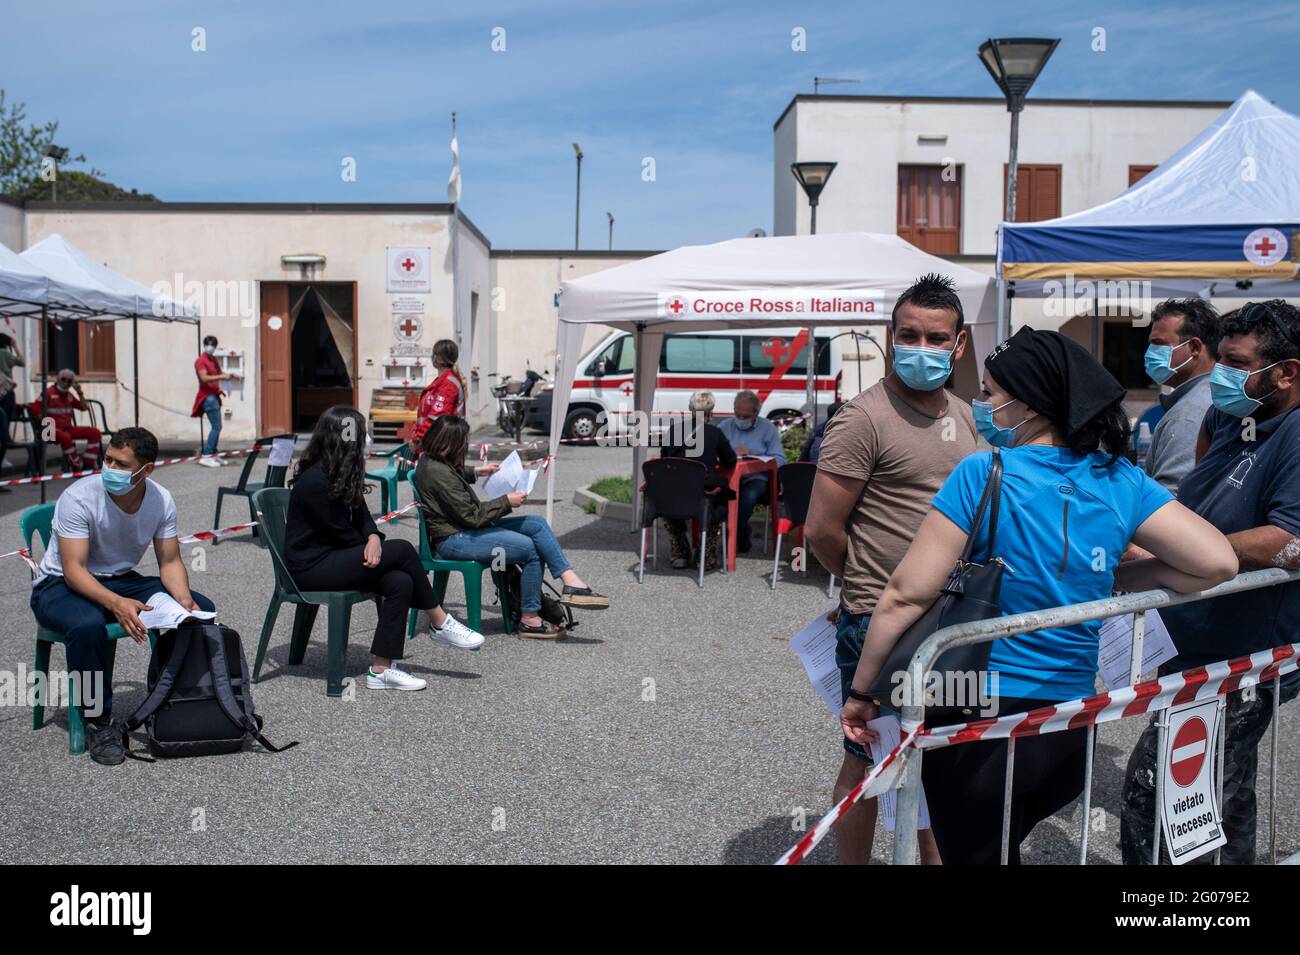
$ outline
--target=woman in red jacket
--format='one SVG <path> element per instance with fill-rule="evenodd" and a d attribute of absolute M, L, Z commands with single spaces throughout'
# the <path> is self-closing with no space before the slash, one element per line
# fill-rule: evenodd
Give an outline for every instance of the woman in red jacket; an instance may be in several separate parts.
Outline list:
<path fill-rule="evenodd" d="M 425 433 L 437 418 L 449 415 L 467 417 L 467 388 L 465 380 L 457 366 L 458 347 L 454 341 L 442 338 L 434 344 L 432 351 L 432 362 L 439 375 L 422 391 L 417 408 L 417 421 L 412 437 L 412 445 L 418 448 Z"/>

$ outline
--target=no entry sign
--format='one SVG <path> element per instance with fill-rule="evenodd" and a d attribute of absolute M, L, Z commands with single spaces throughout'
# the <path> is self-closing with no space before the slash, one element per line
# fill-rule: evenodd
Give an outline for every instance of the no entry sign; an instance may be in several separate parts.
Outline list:
<path fill-rule="evenodd" d="M 1212 851 L 1225 843 L 1215 775 L 1217 760 L 1218 735 L 1222 730 L 1222 696 L 1214 699 L 1172 707 L 1167 712 L 1168 725 L 1160 770 L 1162 778 L 1161 825 L 1171 860 L 1176 866 Z"/>

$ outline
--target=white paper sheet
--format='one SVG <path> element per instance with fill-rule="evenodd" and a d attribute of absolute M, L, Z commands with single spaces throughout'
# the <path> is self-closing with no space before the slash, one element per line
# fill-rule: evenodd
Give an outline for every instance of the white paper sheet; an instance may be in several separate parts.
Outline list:
<path fill-rule="evenodd" d="M 144 626 L 149 629 L 166 630 L 175 628 L 187 619 L 210 620 L 215 619 L 217 612 L 193 611 L 187 610 L 168 594 L 164 592 L 154 593 L 145 603 L 152 609 L 140 612 L 139 617 Z"/>
<path fill-rule="evenodd" d="M 1113 690 L 1130 684 L 1134 614 L 1126 614 L 1102 620 L 1098 658 L 1098 670 L 1107 689 Z M 1148 673 L 1178 653 L 1157 610 L 1153 609 L 1145 612 L 1145 629 L 1143 641 L 1141 673 Z"/>
<path fill-rule="evenodd" d="M 841 709 L 841 692 L 839 671 L 835 660 L 836 642 L 836 624 L 827 620 L 825 613 L 821 613 L 791 639 L 790 646 L 804 666 L 812 684 L 837 719 Z"/>
<path fill-rule="evenodd" d="M 272 442 L 269 458 L 269 465 L 273 467 L 289 467 L 294 449 L 294 438 L 275 438 Z"/>
<path fill-rule="evenodd" d="M 517 451 L 514 451 L 502 462 L 499 469 L 487 478 L 484 485 L 485 496 L 490 500 L 511 492 L 531 493 L 540 472 L 540 467 L 525 467 Z"/>
<path fill-rule="evenodd" d="M 898 715 L 885 715 L 870 721 L 867 726 L 879 734 L 878 740 L 869 743 L 869 750 L 873 763 L 878 765 L 901 741 L 901 725 Z M 891 832 L 895 831 L 897 799 L 897 790 L 888 790 L 878 798 L 886 830 Z M 918 817 L 918 830 L 931 828 L 924 788 L 922 788 Z"/>

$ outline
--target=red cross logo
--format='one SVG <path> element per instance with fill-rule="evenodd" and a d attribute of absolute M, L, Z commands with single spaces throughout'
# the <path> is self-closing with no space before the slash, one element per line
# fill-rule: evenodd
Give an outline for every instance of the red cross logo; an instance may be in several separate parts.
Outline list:
<path fill-rule="evenodd" d="M 631 397 L 633 393 L 633 385 L 629 381 L 620 386 L 619 390 L 621 394 L 627 397 Z"/>
<path fill-rule="evenodd" d="M 784 339 L 770 339 L 763 344 L 762 349 L 763 354 L 772 359 L 773 366 L 779 365 L 785 362 L 791 351 L 789 344 Z"/>
<path fill-rule="evenodd" d="M 686 304 L 680 296 L 673 296 L 666 304 L 667 309 L 672 316 L 679 316 L 686 308 Z"/>
<path fill-rule="evenodd" d="M 1287 237 L 1280 231 L 1274 228 L 1264 227 L 1252 231 L 1246 238 L 1243 245 L 1244 257 L 1253 264 L 1266 267 L 1272 266 L 1280 262 L 1286 257 L 1288 249 Z"/>
<path fill-rule="evenodd" d="M 406 318 L 399 326 L 399 328 L 407 337 L 411 337 L 418 327 L 410 318 Z"/>
<path fill-rule="evenodd" d="M 416 267 L 416 262 L 408 256 L 408 257 L 401 262 L 400 266 L 409 273 L 411 271 Z"/>

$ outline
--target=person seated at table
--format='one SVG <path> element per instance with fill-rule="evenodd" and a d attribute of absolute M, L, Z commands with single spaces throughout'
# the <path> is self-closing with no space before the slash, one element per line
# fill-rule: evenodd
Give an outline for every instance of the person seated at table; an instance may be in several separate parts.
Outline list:
<path fill-rule="evenodd" d="M 574 608 L 603 609 L 609 606 L 609 598 L 594 591 L 574 571 L 545 519 L 539 516 L 509 516 L 511 511 L 523 504 L 528 494 L 514 491 L 483 502 L 470 487 L 477 476 L 492 474 L 499 465 L 487 464 L 473 468 L 465 466 L 470 430 L 468 423 L 457 415 L 436 418 L 422 440 L 421 454 L 415 473 L 415 490 L 433 554 L 438 559 L 491 563 L 501 553 L 507 563 L 522 566 L 520 637 L 536 639 L 558 639 L 562 633 L 540 617 L 544 565 L 563 584 L 559 602 Z"/>
<path fill-rule="evenodd" d="M 830 422 L 844 405 L 842 401 L 834 401 L 828 408 L 828 412 L 826 420 L 818 424 L 802 445 L 799 457 L 799 462 L 808 462 L 816 464 L 819 459 L 821 445 L 824 439 L 825 431 Z"/>
<path fill-rule="evenodd" d="M 64 635 L 67 668 L 77 676 L 81 700 L 73 701 L 84 713 L 89 754 L 95 763 L 114 766 L 125 761 L 122 733 L 111 726 L 112 687 L 105 679 L 107 626 L 115 621 L 138 645 L 147 642 L 147 631 L 138 613 L 152 609 L 145 601 L 163 591 L 187 610 L 214 611 L 212 600 L 190 589 L 186 566 L 179 546 L 175 504 L 168 490 L 151 480 L 159 447 L 153 434 L 140 427 L 118 429 L 110 441 L 101 473 L 76 480 L 63 491 L 55 506 L 49 543 L 36 572 L 30 602 L 38 623 Z M 151 542 L 157 559 L 158 576 L 143 576 L 135 569 Z"/>
<path fill-rule="evenodd" d="M 732 418 L 723 419 L 719 426 L 738 456 L 752 456 L 778 459 L 778 465 L 785 462 L 780 432 L 772 421 L 760 416 L 761 401 L 755 392 L 743 389 L 735 395 Z M 750 474 L 741 479 L 737 517 L 737 549 L 739 553 L 748 553 L 751 547 L 751 532 L 750 521 L 755 505 L 769 496 L 769 474 Z"/>
<path fill-rule="evenodd" d="M 702 462 L 708 469 L 706 488 L 713 499 L 710 510 L 705 562 L 706 570 L 718 570 L 721 566 L 719 547 L 721 526 L 727 515 L 727 503 L 735 498 L 726 478 L 718 472 L 718 466 L 728 469 L 735 468 L 737 456 L 726 436 L 717 426 L 711 423 L 716 402 L 712 392 L 700 391 L 693 394 L 689 402 L 690 415 L 686 418 L 681 434 L 681 443 L 663 446 L 661 457 L 685 457 Z M 664 522 L 670 536 L 671 566 L 676 569 L 686 569 L 694 564 L 692 542 L 688 534 L 688 521 L 665 518 Z"/>
<path fill-rule="evenodd" d="M 39 398 L 28 407 L 39 430 L 44 430 L 41 420 L 47 413 L 54 427 L 54 439 L 61 448 L 68 466 L 75 470 L 83 467 L 83 460 L 75 445 L 76 440 L 86 440 L 86 455 L 89 460 L 84 463 L 94 466 L 98 463 L 102 442 L 101 432 L 96 427 L 75 425 L 73 411 L 87 411 L 88 407 L 76 375 L 71 369 L 64 368 L 57 373 L 55 382 L 48 387 L 43 398 Z"/>
<path fill-rule="evenodd" d="M 393 663 L 404 656 L 408 612 L 412 606 L 424 612 L 431 625 L 433 640 L 453 648 L 473 650 L 483 645 L 484 637 L 462 624 L 438 605 L 416 549 L 406 540 L 385 540 L 369 512 L 365 496 L 371 487 L 364 482 L 368 436 L 364 416 L 349 406 L 333 406 L 322 415 L 299 462 L 292 482 L 285 533 L 285 566 L 297 588 L 304 591 L 357 590 L 376 593 L 382 598 L 371 648 L 373 659 L 365 680 L 369 689 L 422 690 L 427 682 L 402 670 Z"/>

